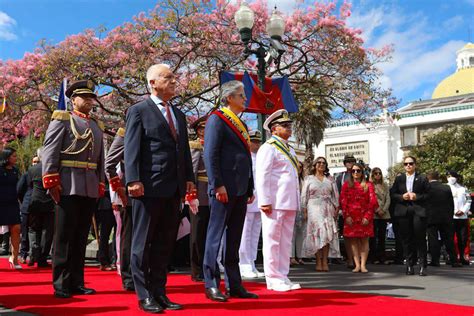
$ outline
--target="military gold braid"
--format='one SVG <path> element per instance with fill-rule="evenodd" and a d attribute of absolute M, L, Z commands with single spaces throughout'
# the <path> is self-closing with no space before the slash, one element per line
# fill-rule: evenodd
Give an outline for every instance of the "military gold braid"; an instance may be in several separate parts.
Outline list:
<path fill-rule="evenodd" d="M 70 124 L 74 137 L 74 139 L 70 146 L 61 152 L 61 153 L 71 155 L 75 155 L 81 153 L 87 149 L 89 145 L 94 142 L 94 136 L 92 130 L 89 128 L 86 129 L 82 135 L 78 132 L 76 128 L 74 122 L 72 114 L 70 117 Z M 75 151 L 73 151 L 76 147 L 78 140 L 87 140 L 86 144 L 80 149 Z"/>

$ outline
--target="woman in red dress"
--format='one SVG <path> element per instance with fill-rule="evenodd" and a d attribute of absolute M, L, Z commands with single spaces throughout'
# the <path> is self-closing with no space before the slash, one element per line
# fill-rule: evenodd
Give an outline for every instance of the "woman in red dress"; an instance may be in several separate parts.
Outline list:
<path fill-rule="evenodd" d="M 344 238 L 347 239 L 352 250 L 354 259 L 355 267 L 351 272 L 358 272 L 367 273 L 366 265 L 369 249 L 369 237 L 373 237 L 374 231 L 373 227 L 374 211 L 378 208 L 378 204 L 374 189 L 373 184 L 367 181 L 364 175 L 364 166 L 361 164 L 356 164 L 352 167 L 351 178 L 343 184 L 340 197 L 340 204 L 343 211 L 344 225 Z"/>

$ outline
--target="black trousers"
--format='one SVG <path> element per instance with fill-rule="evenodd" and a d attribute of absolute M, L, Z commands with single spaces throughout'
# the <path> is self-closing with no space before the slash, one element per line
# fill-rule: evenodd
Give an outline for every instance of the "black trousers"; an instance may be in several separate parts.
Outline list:
<path fill-rule="evenodd" d="M 233 289 L 241 286 L 242 281 L 239 266 L 239 249 L 245 218 L 247 207 L 247 195 L 235 197 L 229 197 L 228 203 L 222 203 L 213 196 L 210 199 L 210 216 L 206 238 L 205 251 L 203 266 L 203 272 L 205 279 L 205 288 L 219 287 L 220 279 L 220 273 L 217 261 L 218 254 L 222 238 L 224 235 L 223 260 L 225 271 L 225 279 L 226 287 Z"/>
<path fill-rule="evenodd" d="M 421 266 L 427 266 L 426 257 L 427 252 L 426 235 L 426 231 L 427 221 L 426 217 L 421 217 L 417 215 L 411 210 L 409 210 L 406 216 L 400 217 L 398 218 L 400 235 L 402 243 L 404 256 L 407 261 L 407 265 L 414 266 L 417 262 L 418 258 Z"/>
<path fill-rule="evenodd" d="M 468 241 L 468 230 L 469 226 L 468 223 L 468 219 L 455 219 L 453 220 L 454 224 L 454 234 L 456 235 L 457 241 L 457 249 L 460 256 L 461 261 L 465 261 L 464 256 L 464 250 Z"/>
<path fill-rule="evenodd" d="M 20 248 L 19 253 L 20 257 L 25 258 L 27 257 L 30 250 L 29 234 L 28 231 L 29 231 L 28 227 L 29 223 L 28 214 L 26 213 L 21 213 L 20 216 L 21 221 L 20 228 L 21 235 L 20 244 Z"/>
<path fill-rule="evenodd" d="M 57 205 L 55 215 L 55 226 L 53 260 L 53 285 L 55 290 L 67 291 L 74 288 L 84 285 L 84 261 L 88 235 L 91 222 L 92 216 L 96 207 L 96 199 L 82 196 L 72 195 L 70 196 L 62 196 L 59 204 Z"/>
<path fill-rule="evenodd" d="M 53 239 L 54 229 L 54 212 L 34 212 L 29 214 L 28 219 L 28 230 L 30 246 L 30 260 L 43 264 L 47 262 L 47 258 L 50 252 Z"/>
<path fill-rule="evenodd" d="M 167 279 L 167 266 L 170 260 L 176 240 L 180 216 L 180 198 L 177 192 L 175 196 L 167 198 L 157 198 L 145 197 L 137 199 L 132 199 L 132 219 L 133 223 L 132 236 L 132 246 L 131 263 L 133 280 L 138 299 L 141 300 L 166 294 L 165 286 Z"/>
<path fill-rule="evenodd" d="M 400 229 L 399 218 L 397 217 L 393 217 L 392 215 L 391 219 L 393 232 L 394 232 L 395 240 L 395 259 L 394 257 L 395 262 L 403 262 L 404 257 L 403 253 L 403 249 L 402 238 L 400 233 Z"/>
<path fill-rule="evenodd" d="M 191 274 L 192 277 L 198 277 L 203 278 L 203 273 L 202 269 L 204 257 L 206 239 L 210 213 L 210 209 L 209 206 L 199 206 L 199 211 L 195 216 L 191 211 L 190 214 L 191 229 L 190 244 Z"/>
<path fill-rule="evenodd" d="M 122 208 L 120 215 L 122 221 L 122 225 L 120 235 L 120 269 L 123 287 L 129 287 L 133 286 L 132 272 L 131 267 L 131 255 L 132 233 L 132 206 L 127 206 L 126 208 Z"/>
<path fill-rule="evenodd" d="M 106 266 L 112 264 L 114 261 L 115 253 L 110 254 L 109 240 L 112 230 L 116 225 L 114 214 L 112 208 L 107 210 L 99 210 L 95 213 L 98 232 L 100 237 L 99 239 L 98 260 L 100 264 Z"/>
<path fill-rule="evenodd" d="M 453 224 L 451 220 L 450 222 L 434 224 L 429 224 L 427 230 L 429 245 L 429 249 L 431 256 L 431 262 L 439 265 L 440 259 L 441 244 L 444 243 L 452 264 L 457 261 L 456 256 L 454 251 L 453 232 Z M 438 232 L 441 237 L 441 243 L 438 237 Z"/>
<path fill-rule="evenodd" d="M 369 250 L 370 248 L 369 256 L 373 261 L 377 260 L 381 262 L 385 260 L 385 242 L 386 236 L 387 220 L 383 219 L 374 219 L 374 237 L 370 237 L 370 241 Z"/>

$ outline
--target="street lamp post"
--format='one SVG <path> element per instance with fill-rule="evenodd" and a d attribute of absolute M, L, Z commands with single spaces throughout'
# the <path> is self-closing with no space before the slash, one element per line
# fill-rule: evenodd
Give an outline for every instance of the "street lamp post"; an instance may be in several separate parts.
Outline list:
<path fill-rule="evenodd" d="M 241 40 L 245 46 L 244 55 L 246 58 L 254 54 L 258 62 L 258 84 L 261 90 L 264 91 L 267 64 L 270 64 L 274 59 L 279 60 L 285 51 L 285 49 L 281 43 L 281 41 L 285 28 L 285 20 L 277 13 L 276 6 L 267 25 L 266 30 L 270 38 L 266 39 L 263 41 L 252 38 L 252 30 L 254 23 L 254 13 L 245 1 L 243 1 L 239 9 L 235 14 L 235 21 L 241 36 Z M 265 119 L 264 114 L 258 114 L 258 128 L 261 132 L 263 143 L 265 140 L 266 134 L 263 130 L 263 123 Z M 253 45 L 256 49 L 252 47 Z"/>

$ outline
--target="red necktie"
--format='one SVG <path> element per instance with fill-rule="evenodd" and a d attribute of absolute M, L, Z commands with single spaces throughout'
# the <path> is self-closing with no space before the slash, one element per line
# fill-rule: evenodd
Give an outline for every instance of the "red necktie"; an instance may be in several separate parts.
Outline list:
<path fill-rule="evenodd" d="M 176 130 L 172 117 L 170 107 L 167 102 L 163 102 L 164 106 L 165 106 L 167 119 L 171 132 L 172 135 L 176 143 L 178 140 L 178 138 Z"/>

